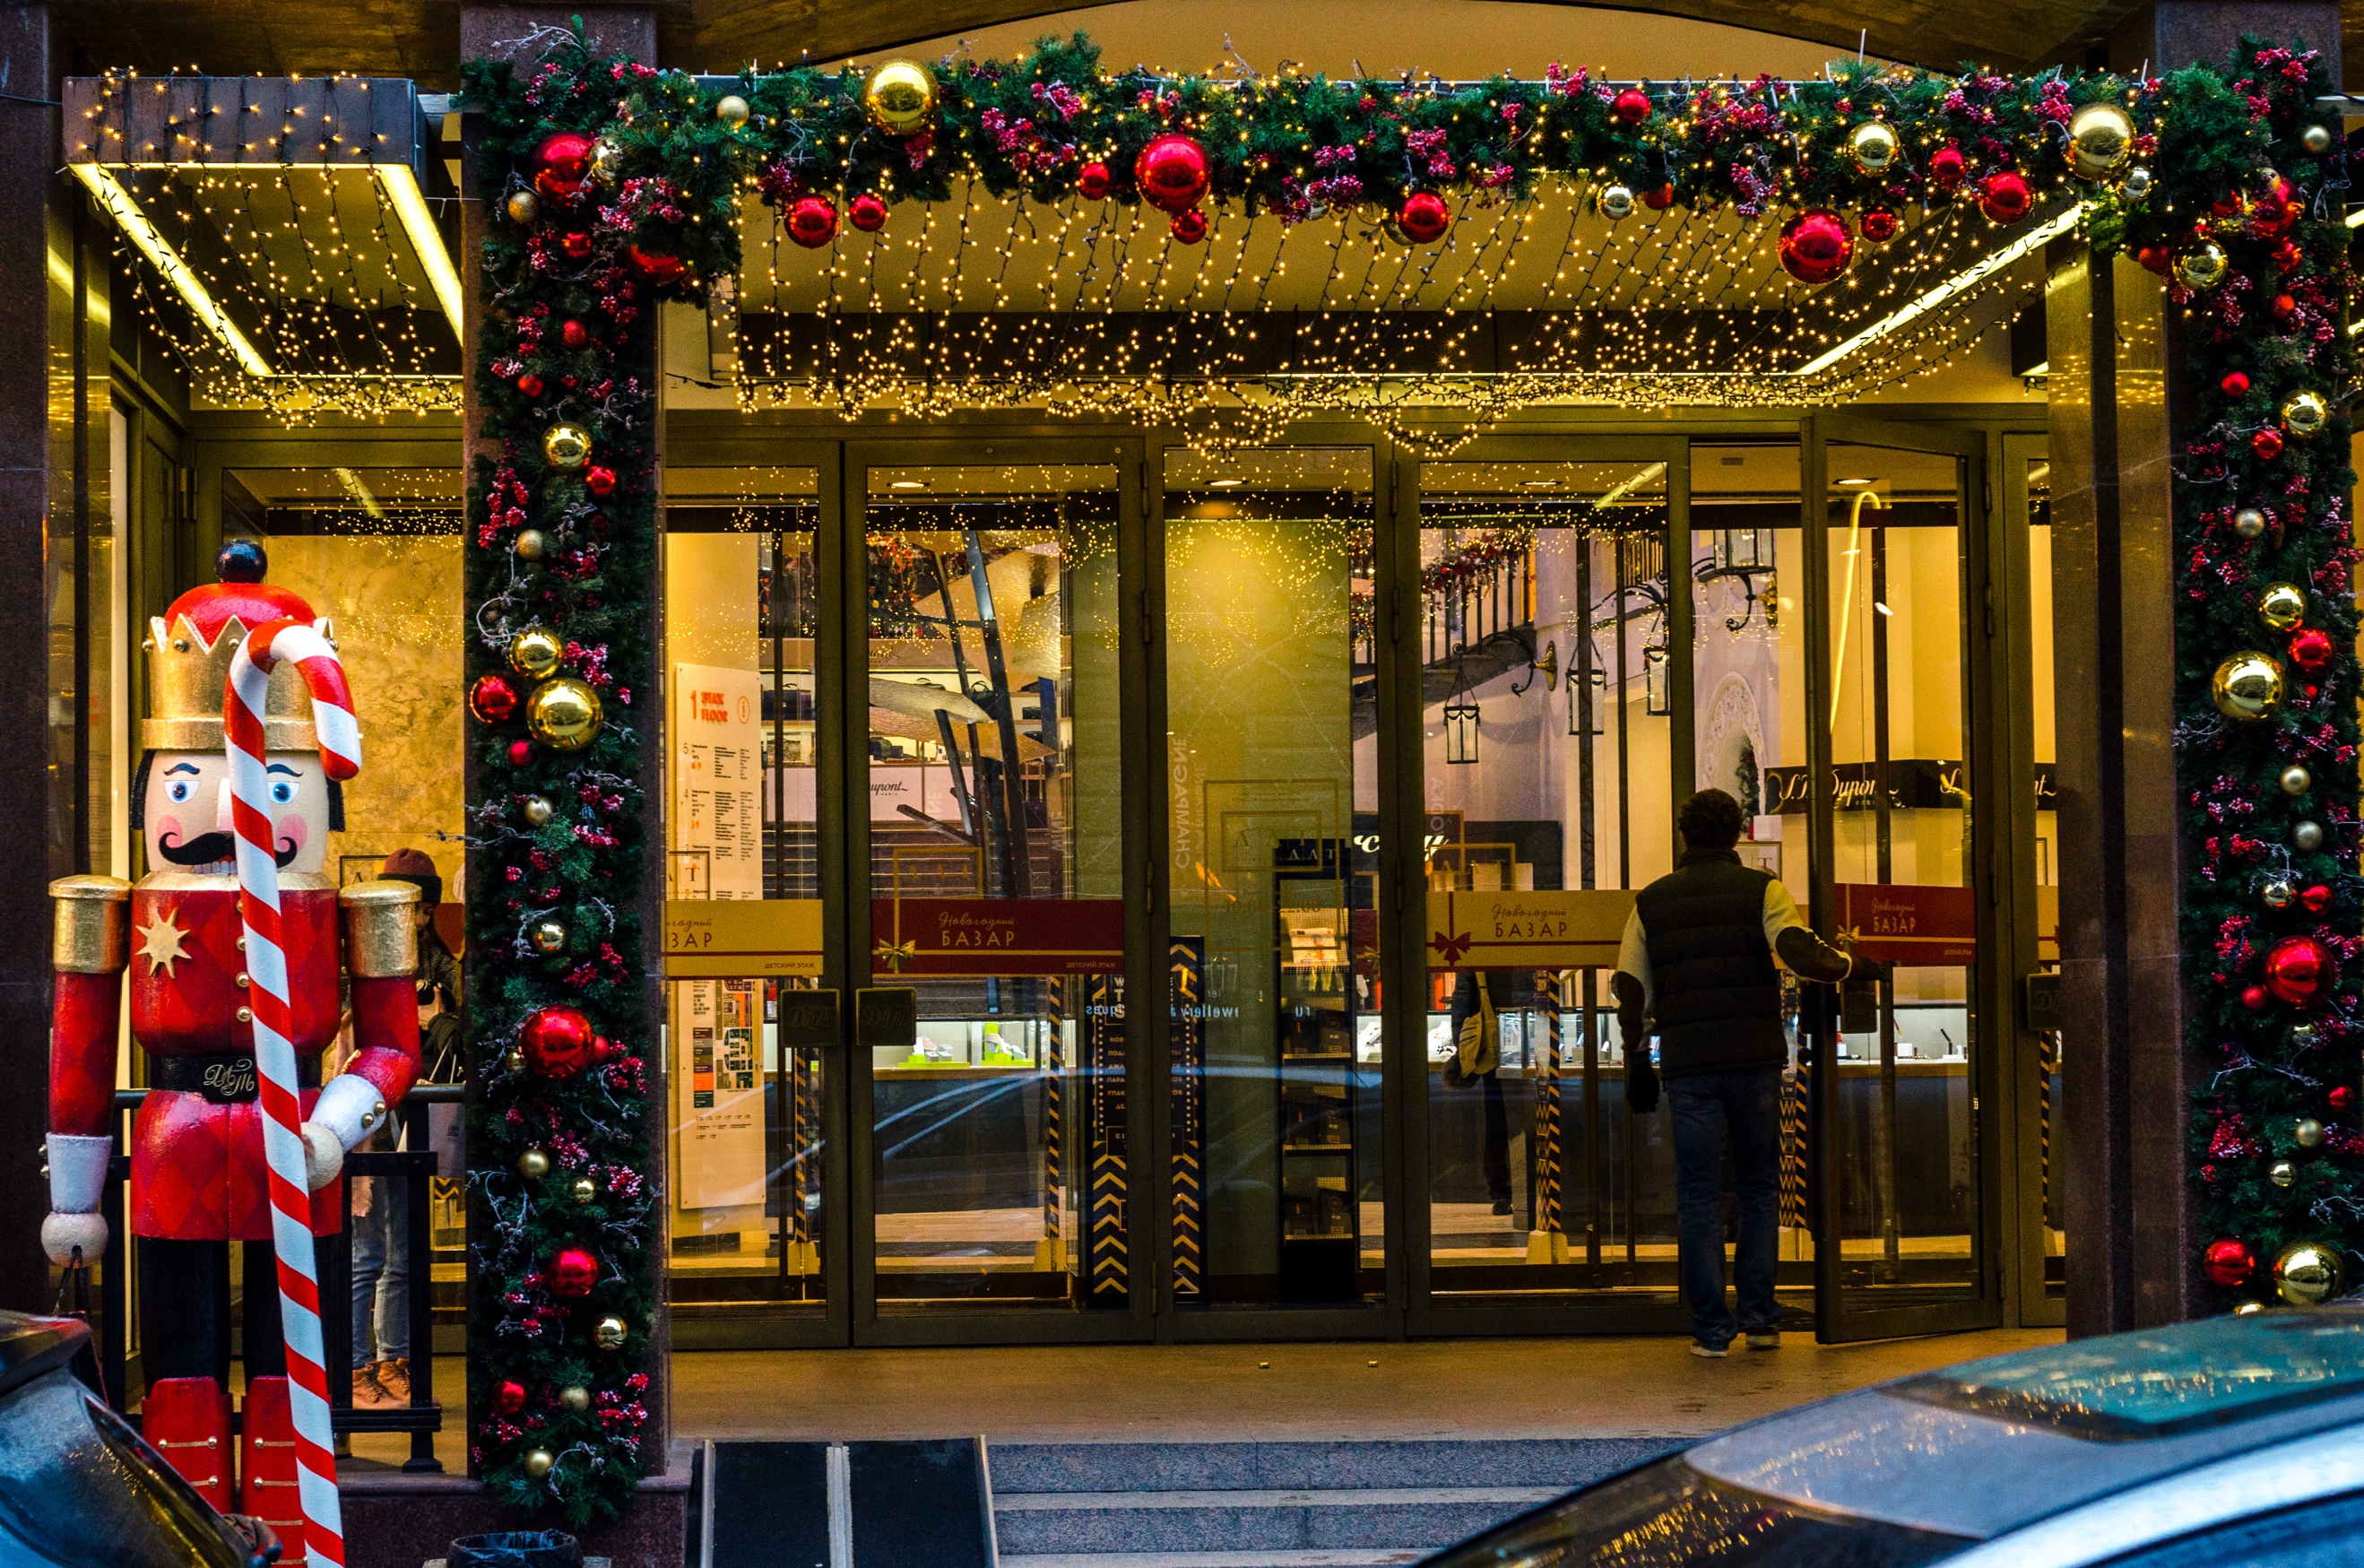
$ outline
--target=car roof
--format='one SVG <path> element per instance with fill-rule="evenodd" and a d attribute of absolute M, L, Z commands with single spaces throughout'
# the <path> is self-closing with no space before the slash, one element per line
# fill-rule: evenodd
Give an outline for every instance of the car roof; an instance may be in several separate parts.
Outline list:
<path fill-rule="evenodd" d="M 2331 1428 L 2364 1422 L 2364 1310 L 2345 1307 L 2213 1319 L 1989 1358 L 1846 1396 L 1765 1420 L 1694 1448 L 1684 1455 L 1692 1467 L 1720 1481 L 1811 1507 L 1983 1540 L 2068 1507 L 2234 1453 Z"/>
<path fill-rule="evenodd" d="M 68 1365 L 90 1342 L 90 1327 L 80 1319 L 41 1317 L 0 1310 L 0 1397 L 56 1368 Z"/>

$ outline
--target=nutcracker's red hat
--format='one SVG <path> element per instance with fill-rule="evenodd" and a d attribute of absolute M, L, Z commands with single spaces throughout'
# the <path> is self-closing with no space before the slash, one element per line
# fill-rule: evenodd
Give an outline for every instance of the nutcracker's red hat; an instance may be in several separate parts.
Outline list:
<path fill-rule="evenodd" d="M 181 594 L 162 617 L 152 618 L 148 644 L 151 705 L 141 730 L 144 751 L 222 751 L 225 741 L 223 713 L 230 662 L 250 630 L 273 620 L 290 617 L 318 627 L 326 636 L 330 628 L 297 594 L 262 581 L 268 562 L 260 541 L 238 538 L 226 542 L 217 559 L 219 581 Z M 265 745 L 270 751 L 317 750 L 309 695 L 294 663 L 283 662 L 273 671 L 265 712 Z"/>

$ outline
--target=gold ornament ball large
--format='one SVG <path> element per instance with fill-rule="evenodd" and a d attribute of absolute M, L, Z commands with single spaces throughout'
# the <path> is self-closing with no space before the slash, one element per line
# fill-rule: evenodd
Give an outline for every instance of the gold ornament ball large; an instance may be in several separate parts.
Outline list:
<path fill-rule="evenodd" d="M 1880 175 L 1891 168 L 1898 155 L 1901 146 L 1894 129 L 1884 122 L 1874 120 L 1859 124 L 1849 133 L 1849 152 L 1858 170 L 1868 175 Z"/>
<path fill-rule="evenodd" d="M 2294 1306 L 2315 1306 L 2339 1294 L 2341 1290 L 2343 1269 L 2337 1250 L 2317 1242 L 2301 1241 L 2285 1248 L 2275 1259 L 2271 1270 L 2275 1289 L 2282 1301 Z"/>
<path fill-rule="evenodd" d="M 552 802 L 545 796 L 538 795 L 525 796 L 520 806 L 522 815 L 530 826 L 537 827 L 546 825 L 554 815 L 554 808 Z"/>
<path fill-rule="evenodd" d="M 2269 655 L 2252 650 L 2233 653 L 2219 665 L 2212 680 L 2212 695 L 2216 706 L 2225 716 L 2245 722 L 2263 718 L 2276 709 L 2281 698 L 2283 684 L 2280 665 Z"/>
<path fill-rule="evenodd" d="M 550 427 L 543 432 L 542 444 L 545 458 L 553 467 L 570 470 L 582 467 L 589 458 L 592 445 L 590 433 L 582 426 L 569 422 L 562 422 Z"/>
<path fill-rule="evenodd" d="M 505 209 L 510 220 L 520 226 L 529 226 L 535 222 L 540 215 L 538 194 L 530 187 L 521 187 L 510 192 L 506 199 Z"/>
<path fill-rule="evenodd" d="M 532 626 L 520 632 L 512 639 L 508 651 L 508 660 L 513 669 L 530 679 L 542 680 L 555 673 L 563 659 L 564 648 L 563 640 L 547 627 Z"/>
<path fill-rule="evenodd" d="M 2229 259 L 2221 245 L 2211 239 L 2202 239 L 2186 248 L 2174 258 L 2173 270 L 2177 282 L 2193 291 L 2205 291 L 2220 285 L 2230 273 Z"/>
<path fill-rule="evenodd" d="M 560 1402 L 564 1408 L 571 1412 L 579 1414 L 589 1409 L 591 1400 L 589 1391 L 581 1385 L 570 1385 L 562 1389 L 559 1396 Z"/>
<path fill-rule="evenodd" d="M 2259 592 L 2257 603 L 2258 614 L 2266 626 L 2278 632 L 2286 632 L 2297 627 L 2304 618 L 2308 605 L 2308 598 L 2303 589 L 2292 583 L 2279 582 L 2269 584 Z"/>
<path fill-rule="evenodd" d="M 535 950 L 545 954 L 554 954 L 564 948 L 567 939 L 567 929 L 563 923 L 554 918 L 545 918 L 532 923 L 528 931 L 529 940 Z"/>
<path fill-rule="evenodd" d="M 536 1449 L 529 1451 L 523 1456 L 522 1464 L 530 1477 L 539 1480 L 548 1475 L 554 1464 L 554 1458 L 547 1450 Z"/>
<path fill-rule="evenodd" d="M 2066 154 L 2071 173 L 2081 180 L 2095 181 L 2121 168 L 2130 158 L 2137 129 L 2131 117 L 2119 104 L 2095 101 L 2076 111 L 2069 122 Z"/>
<path fill-rule="evenodd" d="M 569 676 L 548 680 L 535 689 L 528 703 L 527 724 L 534 737 L 559 751 L 577 751 L 588 746 L 603 726 L 603 708 L 597 692 L 582 679 Z"/>
<path fill-rule="evenodd" d="M 2283 428 L 2291 436 L 2303 439 L 2319 433 L 2329 421 L 2329 408 L 2325 399 L 2314 391 L 2303 391 L 2295 395 L 2283 405 L 2280 412 Z"/>
<path fill-rule="evenodd" d="M 623 155 L 621 146 L 613 139 L 604 136 L 595 139 L 590 149 L 589 173 L 592 180 L 604 185 L 613 185 L 620 173 Z"/>
<path fill-rule="evenodd" d="M 937 106 L 937 85 L 931 70 L 924 64 L 904 60 L 889 61 L 874 70 L 863 84 L 864 107 L 874 124 L 893 136 L 907 136 L 925 128 L 933 118 Z"/>
<path fill-rule="evenodd" d="M 521 1174 L 531 1180 L 538 1180 L 546 1175 L 551 1168 L 551 1162 L 546 1152 L 538 1148 L 530 1148 L 519 1157 L 518 1167 Z"/>
<path fill-rule="evenodd" d="M 735 94 L 721 96 L 715 106 L 715 116 L 726 125 L 735 128 L 747 123 L 752 114 L 751 106 L 744 97 Z"/>
<path fill-rule="evenodd" d="M 1632 189 L 1621 183 L 1613 183 L 1600 189 L 1598 197 L 1598 206 L 1602 216 L 1613 221 L 1621 220 L 1631 215 L 1634 209 L 1635 198 Z"/>
<path fill-rule="evenodd" d="M 600 1349 L 612 1351 L 622 1348 L 627 1337 L 627 1327 L 619 1318 L 608 1317 L 601 1319 L 593 1330 L 594 1342 Z"/>

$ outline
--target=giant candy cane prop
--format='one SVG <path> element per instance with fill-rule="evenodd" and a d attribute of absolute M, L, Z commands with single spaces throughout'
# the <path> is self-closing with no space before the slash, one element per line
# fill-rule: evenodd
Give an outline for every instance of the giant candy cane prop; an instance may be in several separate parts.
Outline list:
<path fill-rule="evenodd" d="M 301 1501 L 309 1562 L 343 1568 L 344 1558 L 306 1169 L 285 961 L 281 940 L 279 881 L 272 838 L 263 721 L 271 670 L 282 660 L 295 661 L 310 694 L 322 764 L 329 779 L 351 779 L 361 767 L 360 738 L 345 678 L 334 650 L 318 629 L 299 620 L 279 618 L 251 632 L 231 662 L 225 712 L 240 916 L 245 930 L 254 1047 L 258 1071 Z"/>

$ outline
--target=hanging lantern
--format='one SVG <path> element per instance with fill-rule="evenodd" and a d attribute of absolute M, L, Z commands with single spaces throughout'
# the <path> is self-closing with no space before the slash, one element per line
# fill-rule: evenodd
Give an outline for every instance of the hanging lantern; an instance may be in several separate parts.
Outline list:
<path fill-rule="evenodd" d="M 1451 228 L 1453 219 L 1451 208 L 1442 196 L 1433 192 L 1422 191 L 1409 195 L 1396 215 L 1397 225 L 1406 240 L 1414 245 L 1433 244 L 1442 239 Z"/>
<path fill-rule="evenodd" d="M 2228 717 L 2246 722 L 2262 718 L 2275 710 L 2281 699 L 2283 684 L 2279 663 L 2269 655 L 2253 651 L 2243 651 L 2227 657 L 2217 668 L 2212 680 L 2212 695 L 2217 708 Z"/>
<path fill-rule="evenodd" d="M 2116 171 L 2129 161 L 2137 131 L 2132 117 L 2118 104 L 2104 101 L 2087 104 L 2074 113 L 2068 123 L 2065 154 L 2070 172 L 2078 179 L 2094 182 Z"/>
<path fill-rule="evenodd" d="M 1589 733 L 1595 737 L 1606 735 L 1607 673 L 1596 662 L 1589 670 L 1589 679 L 1580 683 L 1575 671 L 1571 670 L 1566 684 L 1567 706 L 1567 735 L 1574 737 Z M 1580 694 L 1579 684 L 1587 688 Z"/>
<path fill-rule="evenodd" d="M 838 221 L 837 208 L 830 199 L 815 194 L 798 197 L 789 208 L 785 226 L 791 239 L 801 248 L 815 249 L 829 243 L 835 234 Z"/>
<path fill-rule="evenodd" d="M 1668 650 L 1664 646 L 1645 646 L 1643 651 L 1643 669 L 1646 716 L 1667 717 L 1671 715 L 1670 695 L 1670 672 Z"/>
<path fill-rule="evenodd" d="M 1176 213 L 1194 206 L 1209 189 L 1210 167 L 1206 151 L 1194 139 L 1176 132 L 1156 137 L 1144 146 L 1134 162 L 1134 179 L 1143 200 L 1166 213 Z"/>
<path fill-rule="evenodd" d="M 1900 154 L 1900 142 L 1893 128 L 1883 121 L 1873 120 L 1858 124 L 1849 134 L 1848 144 L 1850 155 L 1859 172 L 1868 176 L 1878 176 L 1889 172 Z"/>
<path fill-rule="evenodd" d="M 1988 176 L 1979 186 L 1979 204 L 1982 212 L 1991 222 L 1999 224 L 2013 223 L 2026 217 L 2034 206 L 2034 194 L 2025 178 L 2014 171 L 2000 171 Z"/>
<path fill-rule="evenodd" d="M 1781 264 L 1792 276 L 1810 285 L 1821 284 L 1839 276 L 1846 268 L 1852 256 L 1853 241 L 1846 225 L 1834 212 L 1813 208 L 1792 217 L 1781 230 L 1779 245 Z"/>
<path fill-rule="evenodd" d="M 1478 704 L 1473 700 L 1465 702 L 1448 702 L 1442 710 L 1445 728 L 1446 762 L 1452 764 L 1474 764 L 1478 762 L 1481 711 Z"/>
<path fill-rule="evenodd" d="M 1715 570 L 1722 574 L 1736 574 L 1774 568 L 1770 556 L 1771 534 L 1769 529 L 1727 528 L 1712 530 L 1711 537 Z"/>
<path fill-rule="evenodd" d="M 878 66 L 864 81 L 862 91 L 864 107 L 874 126 L 892 136 L 908 137 L 927 128 L 935 115 L 938 96 L 935 76 L 928 66 L 906 60 L 894 60 Z"/>

